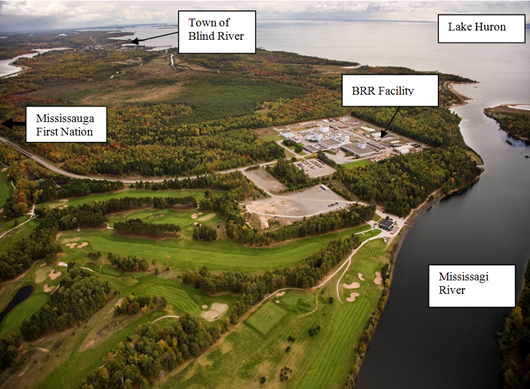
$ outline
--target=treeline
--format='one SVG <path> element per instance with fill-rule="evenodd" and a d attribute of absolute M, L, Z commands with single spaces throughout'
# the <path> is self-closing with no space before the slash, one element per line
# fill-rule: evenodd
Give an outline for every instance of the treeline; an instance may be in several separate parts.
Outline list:
<path fill-rule="evenodd" d="M 50 223 L 54 224 L 61 230 L 74 229 L 80 227 L 86 227 L 91 228 L 103 226 L 107 221 L 106 215 L 115 212 L 120 212 L 147 207 L 153 207 L 159 209 L 165 209 L 180 205 L 191 205 L 196 206 L 197 202 L 193 196 L 187 196 L 185 197 L 127 197 L 111 199 L 99 202 L 90 202 L 74 207 L 70 207 L 61 209 L 57 208 L 51 209 L 47 208 L 35 210 L 37 215 L 44 218 Z"/>
<path fill-rule="evenodd" d="M 336 169 L 338 169 L 342 168 L 342 165 L 338 164 L 333 160 L 328 157 L 323 151 L 318 151 L 317 154 L 317 158 L 324 163 Z"/>
<path fill-rule="evenodd" d="M 460 119 L 456 113 L 452 113 L 449 109 L 440 107 L 402 107 L 391 123 L 389 130 L 414 139 L 432 146 L 442 146 L 457 145 L 465 147 L 464 141 L 459 129 L 459 125 Z M 385 129 L 395 112 L 395 108 L 391 107 L 352 107 L 351 112 L 352 116 L 372 123 Z"/>
<path fill-rule="evenodd" d="M 267 171 L 281 182 L 288 186 L 289 190 L 294 190 L 303 188 L 314 185 L 319 182 L 317 180 L 311 179 L 303 170 L 298 168 L 291 162 L 281 157 L 273 167 L 269 166 L 265 167 Z"/>
<path fill-rule="evenodd" d="M 61 209 L 57 208 L 52 209 L 48 208 L 36 209 L 36 214 L 42 220 L 28 237 L 15 241 L 7 254 L 0 255 L 0 281 L 11 279 L 29 268 L 34 260 L 43 259 L 50 255 L 50 260 L 54 259 L 56 254 L 62 252 L 62 246 L 55 242 L 56 233 L 61 230 L 75 229 L 79 227 L 90 228 L 103 227 L 107 221 L 106 215 L 112 212 L 124 211 L 146 207 L 153 207 L 162 209 L 184 204 L 197 204 L 196 199 L 191 196 L 186 197 L 127 197 L 99 202 L 90 202 L 74 207 L 70 207 Z"/>
<path fill-rule="evenodd" d="M 13 242 L 7 253 L 0 255 L 0 282 L 14 278 L 19 274 L 30 268 L 34 260 L 47 258 L 54 259 L 57 253 L 62 252 L 62 247 L 55 240 L 57 228 L 41 222 L 29 236 Z"/>
<path fill-rule="evenodd" d="M 222 327 L 218 324 L 207 324 L 186 314 L 176 319 L 172 325 L 162 328 L 155 324 L 149 324 L 138 327 L 133 335 L 116 346 L 114 356 L 107 357 L 105 365 L 93 371 L 79 387 L 81 389 L 110 388 L 129 388 L 136 387 L 144 389 L 148 388 L 153 380 L 159 377 L 161 370 L 169 372 L 189 358 L 198 356 L 218 339 L 221 333 L 227 330 L 226 322 Z"/>
<path fill-rule="evenodd" d="M 114 222 L 114 228 L 115 232 L 121 235 L 147 236 L 152 238 L 169 237 L 178 237 L 178 232 L 181 232 L 181 226 L 169 223 L 161 224 L 144 223 L 141 219 L 129 219 L 122 222 Z"/>
<path fill-rule="evenodd" d="M 216 229 L 212 227 L 206 225 L 200 224 L 202 225 L 197 225 L 194 227 L 193 234 L 193 239 L 201 241 L 214 241 L 216 240 L 218 235 Z"/>
<path fill-rule="evenodd" d="M 518 389 L 530 387 L 530 267 L 527 263 L 524 279 L 523 290 L 517 306 L 513 309 L 510 315 L 506 320 L 500 341 L 502 362 L 502 371 L 504 388 L 509 389 Z"/>
<path fill-rule="evenodd" d="M 484 109 L 485 115 L 497 121 L 501 128 L 503 130 L 512 136 L 521 139 L 530 140 L 530 114 L 520 113 L 516 113 L 515 110 L 510 110 L 508 107 L 500 106 L 501 107 L 489 108 Z"/>
<path fill-rule="evenodd" d="M 35 340 L 45 333 L 64 330 L 90 318 L 93 314 L 104 306 L 107 302 L 111 287 L 109 282 L 104 283 L 99 277 L 92 272 L 82 269 L 76 264 L 70 263 L 60 286 L 50 297 L 48 301 L 37 313 L 33 314 L 30 318 L 23 321 L 21 327 L 21 333 L 24 338 L 29 341 Z"/>
<path fill-rule="evenodd" d="M 378 163 L 359 167 L 355 169 L 343 169 L 335 173 L 336 177 L 340 178 L 349 189 L 362 200 L 379 202 L 391 213 L 401 216 L 407 216 L 412 209 L 420 205 L 435 190 L 441 187 L 444 195 L 454 189 L 467 187 L 473 183 L 481 172 L 474 161 L 470 158 L 464 149 L 457 146 L 452 146 L 445 148 L 428 149 L 424 152 L 397 156 Z"/>
<path fill-rule="evenodd" d="M 316 285 L 325 275 L 360 243 L 359 238 L 352 234 L 349 238 L 332 240 L 323 248 L 306 259 L 304 263 L 292 267 L 277 269 L 260 274 L 248 274 L 229 271 L 215 274 L 208 271 L 206 267 L 194 271 L 188 270 L 183 276 L 183 282 L 192 285 L 209 293 L 214 293 L 226 291 L 241 295 L 237 302 L 229 309 L 228 313 L 231 323 L 236 323 L 241 316 L 247 311 L 249 307 L 262 299 L 265 295 L 286 287 L 308 288 Z"/>
<path fill-rule="evenodd" d="M 147 271 L 149 267 L 149 263 L 145 259 L 138 256 L 134 256 L 122 257 L 116 254 L 109 253 L 107 258 L 111 264 L 113 266 L 120 270 L 128 272 Z"/>
<path fill-rule="evenodd" d="M 161 309 L 167 308 L 168 303 L 166 297 L 159 297 L 158 295 L 148 296 L 137 296 L 132 293 L 124 297 L 121 304 L 115 306 L 114 313 L 116 315 L 127 314 L 132 315 L 137 313 L 144 308 L 146 309 L 150 307 Z"/>
<path fill-rule="evenodd" d="M 55 234 L 60 230 L 75 229 L 79 227 L 102 227 L 107 221 L 106 217 L 107 213 L 124 211 L 146 207 L 152 207 L 162 209 L 182 205 L 196 206 L 198 201 L 192 196 L 185 197 L 127 197 L 99 202 L 90 202 L 79 206 L 60 209 L 38 208 L 34 211 L 42 221 L 29 236 L 13 243 L 7 254 L 0 255 L 0 281 L 11 279 L 29 268 L 34 261 L 50 256 L 50 260 L 54 259 L 56 254 L 62 252 L 62 246 L 55 242 Z M 179 189 L 190 188 L 206 188 L 228 190 L 232 207 L 239 200 L 251 197 L 260 197 L 262 194 L 240 171 L 232 173 L 202 176 L 195 179 L 170 180 L 165 183 Z M 15 156 L 0 146 L 0 155 L 9 160 Z M 29 164 L 26 170 L 30 177 L 37 176 L 38 171 L 32 173 L 33 164 Z M 208 189 L 206 193 L 208 197 L 213 196 Z M 15 168 L 16 171 L 22 170 L 18 164 Z M 19 181 L 27 180 L 22 175 Z M 27 203 L 23 202 L 25 206 L 27 212 Z"/>
<path fill-rule="evenodd" d="M 0 340 L 0 372 L 10 366 L 16 358 L 18 354 L 17 350 L 20 345 L 20 333 L 12 332 Z"/>

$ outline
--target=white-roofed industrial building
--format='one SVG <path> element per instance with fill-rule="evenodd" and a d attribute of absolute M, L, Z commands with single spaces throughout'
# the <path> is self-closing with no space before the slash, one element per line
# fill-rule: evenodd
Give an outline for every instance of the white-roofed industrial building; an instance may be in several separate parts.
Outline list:
<path fill-rule="evenodd" d="M 366 145 L 366 143 L 358 142 L 356 143 L 351 143 L 343 145 L 341 148 L 346 151 L 350 152 L 359 157 L 363 157 L 371 155 L 375 153 L 375 150 L 371 147 Z"/>

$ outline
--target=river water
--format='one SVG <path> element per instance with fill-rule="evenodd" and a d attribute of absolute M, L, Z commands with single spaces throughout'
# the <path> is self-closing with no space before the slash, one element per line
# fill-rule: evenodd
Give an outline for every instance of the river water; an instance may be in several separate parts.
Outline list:
<path fill-rule="evenodd" d="M 507 136 L 494 121 L 483 115 L 482 108 L 505 104 L 530 104 L 530 51 L 527 44 L 437 44 L 436 23 L 353 21 L 283 21 L 258 21 L 258 47 L 273 50 L 281 50 L 334 59 L 349 60 L 371 65 L 405 66 L 419 70 L 452 73 L 478 80 L 477 84 L 455 86 L 458 91 L 473 98 L 468 104 L 454 109 L 463 119 L 460 127 L 466 142 L 483 157 L 485 170 L 477 184 L 463 194 L 444 200 L 420 217 L 407 236 L 398 257 L 387 306 L 372 340 L 356 385 L 358 389 L 383 388 L 499 388 L 500 359 L 496 336 L 510 310 L 506 308 L 428 308 L 428 264 L 516 264 L 517 286 L 519 290 L 526 261 L 530 256 L 530 240 L 528 236 L 528 222 L 530 215 L 530 160 L 523 157 L 530 153 L 530 147 L 523 142 L 511 139 L 512 147 L 506 143 Z M 141 38 L 159 35 L 171 30 L 142 26 L 134 36 Z M 148 41 L 153 46 L 176 45 L 176 35 Z"/>
<path fill-rule="evenodd" d="M 523 157 L 530 153 L 530 147 L 522 141 L 511 140 L 512 146 L 506 143 L 507 136 L 494 121 L 483 115 L 483 108 L 503 104 L 530 104 L 530 51 L 527 44 L 442 45 L 437 43 L 437 29 L 435 23 L 278 21 L 258 24 L 258 45 L 267 49 L 285 50 L 328 58 L 350 60 L 372 65 L 406 66 L 419 70 L 453 73 L 477 80 L 478 84 L 455 86 L 458 91 L 473 98 L 468 104 L 454 109 L 463 119 L 460 126 L 466 142 L 483 157 L 485 171 L 477 184 L 463 194 L 448 198 L 420 217 L 407 236 L 397 260 L 389 298 L 382 318 L 373 337 L 356 385 L 358 389 L 383 388 L 499 388 L 500 359 L 496 333 L 501 328 L 510 308 L 428 308 L 428 264 L 516 264 L 517 286 L 519 290 L 526 261 L 530 256 L 530 240 L 528 236 L 528 221 L 530 217 L 530 160 Z"/>
<path fill-rule="evenodd" d="M 15 74 L 22 70 L 22 67 L 13 65 L 12 63 L 21 58 L 31 58 L 43 53 L 54 50 L 62 50 L 68 48 L 54 48 L 50 49 L 34 49 L 37 53 L 25 54 L 10 59 L 4 60 L 0 60 L 0 78 Z"/>

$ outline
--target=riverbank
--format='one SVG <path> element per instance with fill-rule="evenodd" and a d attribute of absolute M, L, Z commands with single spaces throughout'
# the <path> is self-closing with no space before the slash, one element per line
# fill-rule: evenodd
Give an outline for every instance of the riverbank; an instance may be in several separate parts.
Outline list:
<path fill-rule="evenodd" d="M 530 142 L 530 110 L 524 109 L 517 109 L 513 107 L 518 105 L 516 104 L 505 104 L 491 108 L 485 108 L 483 111 L 485 115 L 493 119 L 498 123 L 500 128 L 514 138 Z"/>

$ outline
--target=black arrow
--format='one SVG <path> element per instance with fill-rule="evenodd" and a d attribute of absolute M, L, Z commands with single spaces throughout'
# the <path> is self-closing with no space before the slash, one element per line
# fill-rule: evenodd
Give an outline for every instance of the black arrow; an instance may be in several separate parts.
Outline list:
<path fill-rule="evenodd" d="M 148 38 L 142 39 L 135 38 L 135 39 L 130 42 L 133 44 L 134 44 L 138 45 L 140 41 L 144 41 L 161 37 L 171 35 L 179 33 L 177 32 L 179 31 L 175 32 L 174 32 L 161 35 Z"/>
<path fill-rule="evenodd" d="M 392 117 L 390 121 L 385 129 L 386 130 L 381 131 L 381 138 L 382 138 L 387 135 L 388 135 L 387 131 L 386 131 L 389 127 L 391 123 L 395 117 L 398 112 L 400 108 L 399 106 L 396 111 Z"/>
<path fill-rule="evenodd" d="M 11 129 L 13 129 L 13 126 L 25 126 L 26 124 L 26 122 L 25 121 L 21 122 L 14 122 L 13 119 L 9 119 L 2 123 L 1 124 Z"/>

